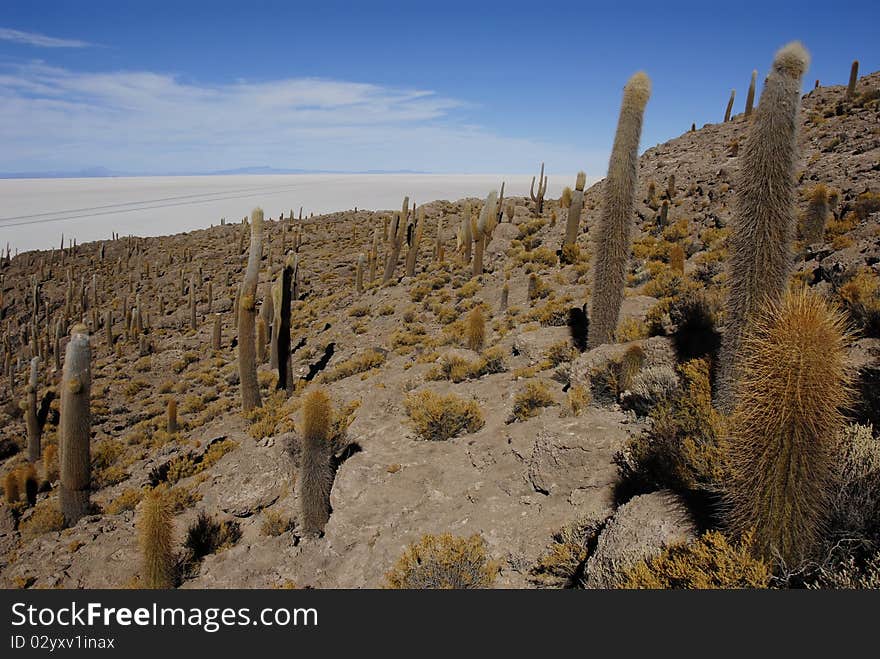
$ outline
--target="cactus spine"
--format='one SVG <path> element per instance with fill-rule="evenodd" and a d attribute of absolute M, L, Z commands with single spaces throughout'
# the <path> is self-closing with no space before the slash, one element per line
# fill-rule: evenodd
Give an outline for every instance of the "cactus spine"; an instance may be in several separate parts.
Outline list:
<path fill-rule="evenodd" d="M 736 90 L 732 88 L 730 95 L 728 103 L 726 109 L 724 119 L 724 123 L 730 121 L 733 105 L 735 100 L 735 96 Z"/>
<path fill-rule="evenodd" d="M 255 326 L 256 316 L 256 297 L 262 249 L 263 210 L 258 208 L 251 212 L 251 235 L 249 257 L 238 306 L 239 363 L 240 386 L 243 411 L 247 412 L 262 405 L 257 375 Z"/>
<path fill-rule="evenodd" d="M 332 474 L 330 462 L 330 427 L 332 420 L 332 409 L 329 397 L 322 389 L 316 389 L 307 395 L 303 404 L 303 421 L 301 462 L 299 476 L 299 500 L 301 512 L 301 524 L 305 533 L 318 534 L 322 533 L 330 515 L 330 494 L 332 482 Z"/>
<path fill-rule="evenodd" d="M 538 188 L 536 193 L 535 188 L 535 177 L 532 178 L 530 189 L 530 198 L 535 205 L 534 208 L 536 216 L 540 216 L 543 211 L 544 197 L 546 193 L 548 180 L 544 173 L 544 164 L 542 161 L 538 181 Z"/>
<path fill-rule="evenodd" d="M 66 525 L 72 526 L 89 511 L 90 457 L 90 432 L 91 428 L 90 401 L 91 374 L 90 369 L 91 353 L 88 336 L 84 326 L 78 325 L 73 328 L 71 338 L 66 349 L 61 390 L 60 441 L 60 464 L 61 476 L 60 499 L 61 511 Z"/>
<path fill-rule="evenodd" d="M 748 117 L 752 114 L 754 102 L 756 87 L 757 70 L 753 70 L 747 94 L 745 109 L 745 116 Z"/>
<path fill-rule="evenodd" d="M 740 157 L 740 165 L 736 204 L 729 242 L 728 278 L 730 289 L 726 306 L 726 326 L 722 341 L 720 367 L 717 383 L 719 405 L 726 413 L 733 409 L 737 363 L 741 354 L 741 340 L 749 319 L 765 302 L 778 300 L 786 289 L 790 269 L 795 223 L 793 208 L 795 168 L 797 157 L 797 116 L 799 107 L 801 79 L 808 65 L 809 55 L 799 42 L 793 42 L 782 48 L 776 55 L 771 72 L 764 87 Z"/>
<path fill-rule="evenodd" d="M 597 229 L 596 253 L 588 339 L 591 347 L 612 342 L 623 297 L 627 261 L 630 250 L 634 200 L 637 181 L 637 157 L 644 110 L 651 92 L 651 81 L 645 73 L 639 72 L 632 76 L 625 86 L 618 124 L 604 188 L 604 202 Z"/>
<path fill-rule="evenodd" d="M 32 357 L 30 364 L 30 373 L 27 388 L 27 397 L 25 413 L 28 443 L 28 460 L 32 463 L 37 462 L 41 455 L 41 430 L 37 415 L 37 397 L 39 366 L 40 361 L 39 357 Z"/>
<path fill-rule="evenodd" d="M 174 557 L 172 551 L 172 520 L 170 507 L 160 489 L 153 489 L 146 496 L 142 504 L 138 522 L 139 540 L 141 552 L 141 586 L 150 589 L 169 589 L 174 587 Z"/>
<path fill-rule="evenodd" d="M 859 62 L 858 60 L 854 60 L 851 67 L 850 75 L 846 93 L 846 97 L 849 101 L 854 97 L 858 80 Z"/>
<path fill-rule="evenodd" d="M 729 507 L 728 525 L 736 534 L 754 529 L 757 549 L 769 560 L 777 559 L 791 569 L 815 554 L 826 517 L 828 494 L 835 481 L 838 448 L 837 437 L 845 421 L 841 410 L 849 400 L 846 358 L 845 317 L 813 292 L 803 289 L 788 293 L 779 301 L 771 301 L 757 312 L 743 339 L 743 356 L 737 388 L 737 402 L 726 447 L 731 468 L 727 490 Z"/>

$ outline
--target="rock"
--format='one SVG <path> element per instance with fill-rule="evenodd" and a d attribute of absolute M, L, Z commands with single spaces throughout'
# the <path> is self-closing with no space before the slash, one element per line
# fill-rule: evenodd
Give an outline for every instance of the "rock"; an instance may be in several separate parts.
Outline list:
<path fill-rule="evenodd" d="M 645 320 L 649 311 L 658 303 L 658 299 L 650 296 L 640 295 L 633 295 L 635 296 L 625 297 L 621 305 L 619 320 L 630 319 L 635 319 L 641 322 Z"/>
<path fill-rule="evenodd" d="M 617 510 L 599 537 L 596 548 L 587 561 L 582 584 L 587 588 L 614 588 L 621 573 L 643 560 L 656 556 L 667 546 L 690 541 L 696 537 L 696 530 L 683 501 L 676 495 L 667 491 L 659 491 L 635 497 Z"/>
<path fill-rule="evenodd" d="M 490 242 L 486 245 L 484 253 L 484 265 L 494 264 L 497 261 L 503 261 L 512 240 L 518 237 L 519 233 L 517 226 L 509 223 L 501 223 L 495 227 Z"/>
<path fill-rule="evenodd" d="M 285 467 L 288 459 L 281 457 L 281 447 L 266 447 L 244 440 L 240 447 L 224 458 L 211 472 L 210 490 L 218 493 L 216 504 L 220 510 L 236 517 L 248 517 L 275 503 L 281 496 L 285 486 L 289 481 L 289 475 Z"/>
<path fill-rule="evenodd" d="M 674 367 L 676 360 L 674 346 L 671 339 L 657 336 L 642 340 L 619 344 L 605 344 L 581 354 L 572 362 L 570 379 L 572 386 L 590 386 L 592 373 L 606 368 L 609 362 L 616 361 L 622 358 L 627 349 L 635 345 L 641 347 L 645 354 L 644 368 L 655 366 L 667 366 Z"/>
<path fill-rule="evenodd" d="M 570 340 L 568 327 L 541 327 L 533 331 L 526 331 L 518 330 L 513 337 L 513 351 L 527 358 L 532 364 L 537 363 L 544 359 L 550 347 L 558 342 Z"/>

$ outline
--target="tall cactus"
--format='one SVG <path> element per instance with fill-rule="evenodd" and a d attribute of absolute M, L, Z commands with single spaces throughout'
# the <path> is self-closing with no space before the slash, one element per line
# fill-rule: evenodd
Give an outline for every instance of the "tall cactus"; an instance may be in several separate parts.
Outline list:
<path fill-rule="evenodd" d="M 332 408 L 329 396 L 321 388 L 308 393 L 303 403 L 303 423 L 301 461 L 298 481 L 301 516 L 300 523 L 305 533 L 316 534 L 322 533 L 330 515 L 330 494 L 333 477 L 330 462 L 331 449 L 329 444 L 332 419 Z"/>
<path fill-rule="evenodd" d="M 737 401 L 726 446 L 730 467 L 730 478 L 726 488 L 728 498 L 727 523 L 736 534 L 753 531 L 757 549 L 769 560 L 778 559 L 790 569 L 816 553 L 829 506 L 827 498 L 836 478 L 839 447 L 836 439 L 845 422 L 842 410 L 849 401 L 845 317 L 808 288 L 786 293 L 779 302 L 771 301 L 756 313 L 743 338 L 743 355 L 737 387 Z"/>
<path fill-rule="evenodd" d="M 497 193 L 494 189 L 488 195 L 480 213 L 474 237 L 475 243 L 475 249 L 472 272 L 473 276 L 480 276 L 483 272 L 483 258 L 486 244 L 489 238 L 497 220 Z"/>
<path fill-rule="evenodd" d="M 802 234 L 805 245 L 810 245 L 821 242 L 824 237 L 825 227 L 829 211 L 829 198 L 827 186 L 819 182 L 811 191 L 809 197 L 809 202 L 803 219 L 802 228 Z"/>
<path fill-rule="evenodd" d="M 289 254 L 284 266 L 279 273 L 277 285 L 278 296 L 274 305 L 275 319 L 273 324 L 277 329 L 273 335 L 273 341 L 276 346 L 278 377 L 275 389 L 292 391 L 293 381 L 290 359 L 291 349 L 290 319 L 291 313 L 291 298 L 293 286 L 297 274 L 298 260 L 296 254 Z"/>
<path fill-rule="evenodd" d="M 87 330 L 83 325 L 75 325 L 66 349 L 61 389 L 60 440 L 60 499 L 61 511 L 66 525 L 71 526 L 88 513 L 90 505 L 90 433 L 91 429 L 90 398 L 91 372 L 90 368 L 91 352 Z"/>
<path fill-rule="evenodd" d="M 262 251 L 263 211 L 257 207 L 251 213 L 251 234 L 248 264 L 242 286 L 238 307 L 239 354 L 238 359 L 242 405 L 243 411 L 247 412 L 262 406 L 259 385 L 257 377 L 256 340 L 255 332 L 256 318 L 256 297 Z"/>
<path fill-rule="evenodd" d="M 572 255 L 565 252 L 571 252 L 576 242 L 579 230 L 579 226 L 580 218 L 583 206 L 584 190 L 586 181 L 586 174 L 583 172 L 579 172 L 576 179 L 576 183 L 574 191 L 570 191 L 570 197 L 564 242 L 562 246 L 563 256 L 567 262 L 571 262 L 570 257 Z"/>
<path fill-rule="evenodd" d="M 419 246 L 423 234 L 424 224 L 424 208 L 419 208 L 417 213 L 414 227 L 409 237 L 409 241 L 405 267 L 405 274 L 408 278 L 414 276 L 418 255 Z"/>
<path fill-rule="evenodd" d="M 368 281 L 371 285 L 375 281 L 376 275 L 378 256 L 378 247 L 381 231 L 377 226 L 374 231 L 369 253 L 369 276 Z"/>
<path fill-rule="evenodd" d="M 470 264 L 472 256 L 472 210 L 470 202 L 466 201 L 464 204 L 459 235 L 459 241 L 464 250 L 464 260 L 465 264 Z"/>
<path fill-rule="evenodd" d="M 588 343 L 592 347 L 612 342 L 624 293 L 626 269 L 630 250 L 634 202 L 638 171 L 637 166 L 638 150 L 644 110 L 651 93 L 651 81 L 644 72 L 638 72 L 631 77 L 624 88 L 623 98 L 607 177 L 605 181 L 603 206 L 597 229 L 592 299 L 591 304 Z"/>
<path fill-rule="evenodd" d="M 383 277 L 383 285 L 387 285 L 393 277 L 396 268 L 406 231 L 409 201 L 409 197 L 405 197 L 402 206 L 402 211 L 394 213 L 386 249 L 388 256 L 385 265 L 385 269 Z"/>
<path fill-rule="evenodd" d="M 25 413 L 28 443 L 28 460 L 32 463 L 37 462 L 41 455 L 41 430 L 37 414 L 37 402 L 39 365 L 40 361 L 39 357 L 32 357 L 30 364 L 30 373 L 27 388 L 27 397 Z"/>
<path fill-rule="evenodd" d="M 212 338 L 212 349 L 216 351 L 221 350 L 222 344 L 222 315 L 217 312 L 214 316 L 214 320 Z"/>
<path fill-rule="evenodd" d="M 548 180 L 544 173 L 544 164 L 542 161 L 538 181 L 538 188 L 536 192 L 535 187 L 535 177 L 532 178 L 530 189 L 530 198 L 535 205 L 534 208 L 536 216 L 540 216 L 543 211 L 544 199 L 547 189 Z"/>
<path fill-rule="evenodd" d="M 740 157 L 736 204 L 729 241 L 728 278 L 730 289 L 726 306 L 726 325 L 721 348 L 720 370 L 717 380 L 718 403 L 722 410 L 729 412 L 735 403 L 734 386 L 738 361 L 741 355 L 741 339 L 751 316 L 767 301 L 776 301 L 786 291 L 791 264 L 795 224 L 793 203 L 797 154 L 797 135 L 801 80 L 809 62 L 809 55 L 799 42 L 792 42 L 778 51 L 763 90 Z"/>
<path fill-rule="evenodd" d="M 735 99 L 736 90 L 732 88 L 730 95 L 728 103 L 726 109 L 724 119 L 725 123 L 730 121 L 733 107 Z"/>
<path fill-rule="evenodd" d="M 360 252 L 358 256 L 356 264 L 355 281 L 355 287 L 356 291 L 359 295 L 363 293 L 364 289 L 364 274 L 366 259 L 365 253 Z"/>
<path fill-rule="evenodd" d="M 745 109 L 745 116 L 748 117 L 752 114 L 756 89 L 757 70 L 753 70 L 747 94 Z"/>
<path fill-rule="evenodd" d="M 855 94 L 858 78 L 859 64 L 859 60 L 854 60 L 851 67 L 850 75 L 846 93 L 846 98 L 851 100 Z"/>
<path fill-rule="evenodd" d="M 169 589 L 174 587 L 175 576 L 172 543 L 173 529 L 171 508 L 162 490 L 157 488 L 152 490 L 144 498 L 137 523 L 141 556 L 141 586 L 150 589 Z"/>

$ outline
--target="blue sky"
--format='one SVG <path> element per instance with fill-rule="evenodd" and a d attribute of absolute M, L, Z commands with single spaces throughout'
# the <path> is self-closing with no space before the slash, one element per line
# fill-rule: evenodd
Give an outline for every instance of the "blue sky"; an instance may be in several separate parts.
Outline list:
<path fill-rule="evenodd" d="M 752 68 L 763 78 L 778 47 L 795 38 L 803 41 L 813 57 L 804 88 L 818 78 L 825 84 L 845 84 L 852 59 L 860 58 L 862 74 L 880 68 L 879 12 L 877 0 L 833 3 L 707 2 L 438 2 L 375 3 L 215 1 L 211 2 L 55 2 L 4 0 L 0 20 L 0 172 L 71 170 L 94 167 L 136 172 L 203 171 L 254 166 L 337 170 L 404 169 L 444 172 L 530 172 L 546 159 L 549 172 L 585 170 L 591 177 L 604 175 L 624 82 L 635 71 L 644 69 L 654 81 L 642 138 L 643 149 L 722 117 L 731 87 L 737 88 L 736 110 L 741 111 Z"/>

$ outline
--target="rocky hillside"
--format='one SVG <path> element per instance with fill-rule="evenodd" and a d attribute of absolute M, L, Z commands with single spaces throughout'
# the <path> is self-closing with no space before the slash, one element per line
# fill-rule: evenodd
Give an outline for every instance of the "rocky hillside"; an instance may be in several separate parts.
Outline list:
<path fill-rule="evenodd" d="M 540 216 L 527 198 L 505 199 L 503 216 L 485 249 L 484 274 L 474 279 L 457 246 L 456 235 L 466 201 L 479 208 L 480 199 L 425 203 L 425 228 L 412 277 L 404 277 L 405 245 L 392 285 L 381 286 L 382 269 L 360 294 L 355 285 L 358 254 L 369 252 L 375 229 L 383 230 L 391 212 L 347 211 L 300 220 L 266 221 L 258 304 L 263 304 L 288 252 L 298 245 L 299 281 L 292 317 L 294 394 L 276 390 L 277 375 L 264 354 L 259 370 L 263 407 L 241 414 L 234 307 L 247 260 L 248 228 L 238 223 L 168 237 L 128 238 L 18 255 L 3 262 L 0 312 L 4 370 L 0 399 L 0 470 L 7 488 L 0 514 L 0 585 L 31 588 L 138 587 L 141 561 L 136 525 L 145 492 L 160 487 L 172 507 L 175 548 L 182 553 L 181 588 L 380 587 L 408 545 L 428 534 L 479 535 L 497 568 L 496 587 L 611 586 L 622 569 L 713 526 L 710 487 L 633 476 L 634 452 L 658 421 L 639 394 L 638 373 L 671 373 L 693 402 L 708 385 L 709 372 L 678 368 L 689 357 L 711 357 L 724 289 L 727 227 L 733 211 L 739 148 L 749 120 L 740 115 L 725 123 L 708 125 L 646 151 L 639 161 L 638 226 L 616 342 L 584 353 L 577 348 L 579 310 L 590 299 L 592 237 L 604 184 L 587 189 L 576 254 L 564 265 L 559 258 L 568 209 L 548 199 Z M 880 374 L 880 72 L 861 78 L 855 102 L 844 100 L 844 87 L 819 87 L 804 97 L 801 113 L 800 211 L 817 184 L 828 186 L 833 214 L 817 244 L 800 243 L 795 278 L 823 292 L 847 310 L 856 335 L 851 354 L 858 395 L 853 417 L 877 424 L 877 390 Z M 60 361 L 69 327 L 82 318 L 92 332 L 91 514 L 63 529 L 58 512 L 58 396 Z M 301 532 L 297 485 L 303 396 L 320 386 L 334 401 L 332 513 L 321 537 Z M 30 357 L 41 355 L 36 395 L 43 450 L 35 472 L 28 474 L 25 412 Z M 698 292 L 707 311 L 699 350 L 681 339 L 690 326 L 686 302 Z M 183 549 L 201 512 L 213 519 L 216 542 L 206 550 Z M 468 345 L 475 308 L 486 318 L 484 341 Z M 175 401 L 178 428 L 168 428 L 168 405 Z M 215 321 L 222 325 L 219 350 L 213 344 Z"/>

